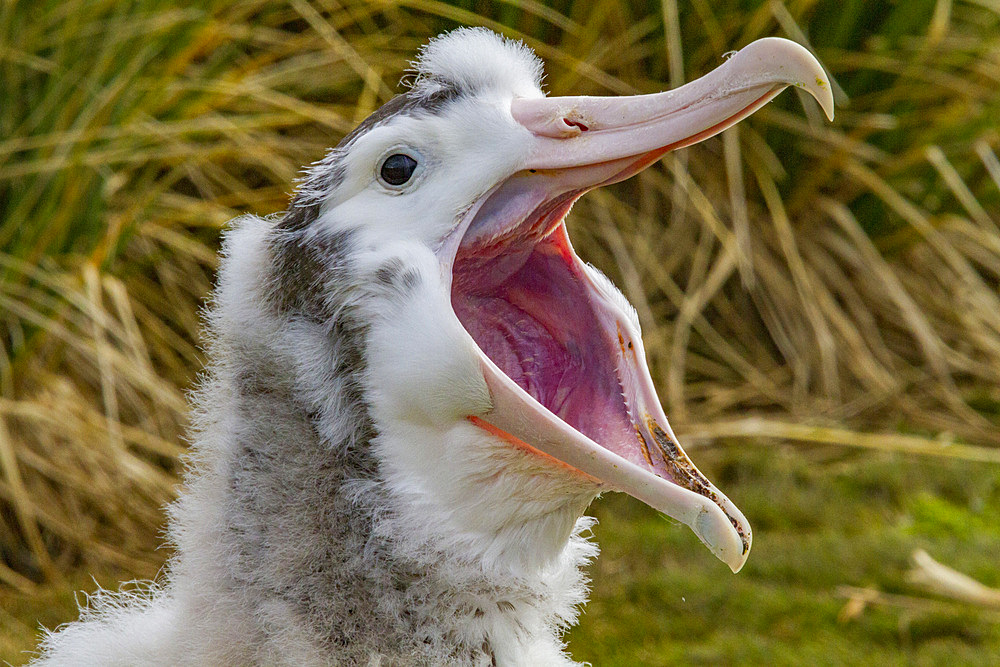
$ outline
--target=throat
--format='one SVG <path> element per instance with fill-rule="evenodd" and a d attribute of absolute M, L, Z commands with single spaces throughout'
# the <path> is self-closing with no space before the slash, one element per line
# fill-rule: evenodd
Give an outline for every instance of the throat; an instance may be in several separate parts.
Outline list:
<path fill-rule="evenodd" d="M 432 568 L 443 562 L 446 569 L 460 562 L 474 565 L 480 576 L 519 579 L 540 578 L 554 563 L 563 562 L 585 510 L 596 494 L 595 486 L 505 442 L 467 420 L 444 431 L 409 423 L 376 423 L 379 433 L 373 444 L 382 452 L 384 487 L 393 511 L 384 526 L 395 541 L 398 556 Z M 432 442 L 442 456 L 434 461 L 420 456 L 406 457 L 416 443 Z"/>
<path fill-rule="evenodd" d="M 572 488 L 565 475 L 551 473 L 510 448 L 484 449 L 481 431 L 470 423 L 441 436 L 440 447 L 447 451 L 469 451 L 470 443 L 461 441 L 462 436 L 477 439 L 478 455 L 464 460 L 453 456 L 446 472 L 430 477 L 409 471 L 398 478 L 390 466 L 383 466 L 383 508 L 376 517 L 373 538 L 384 551 L 382 564 L 371 564 L 393 574 L 375 595 L 391 607 L 405 610 L 406 637 L 434 637 L 434 665 L 446 653 L 465 656 L 459 662 L 466 664 L 570 664 L 563 653 L 559 630 L 574 625 L 587 593 L 587 579 L 582 567 L 597 554 L 597 546 L 586 538 L 595 520 L 581 515 L 594 496 L 592 489 Z M 373 445 L 379 450 L 390 447 L 397 433 L 380 426 Z M 425 438 L 411 427 L 401 445 Z"/>

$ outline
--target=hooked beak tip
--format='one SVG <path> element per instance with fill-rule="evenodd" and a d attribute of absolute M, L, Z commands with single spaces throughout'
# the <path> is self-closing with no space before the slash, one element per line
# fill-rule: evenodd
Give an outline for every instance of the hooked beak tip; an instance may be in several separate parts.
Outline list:
<path fill-rule="evenodd" d="M 761 39 L 747 46 L 743 51 L 754 49 L 765 49 L 768 53 L 768 57 L 772 62 L 793 64 L 788 68 L 793 72 L 786 82 L 790 85 L 803 89 L 815 98 L 829 121 L 833 121 L 835 112 L 834 108 L 835 104 L 829 77 L 816 57 L 802 45 L 787 39 L 774 37 Z"/>
<path fill-rule="evenodd" d="M 715 556 L 727 564 L 734 573 L 738 573 L 747 561 L 752 543 L 752 535 L 748 523 L 742 513 L 726 498 L 723 502 L 725 509 L 714 503 L 705 503 L 698 515 L 690 525 L 693 531 Z"/>

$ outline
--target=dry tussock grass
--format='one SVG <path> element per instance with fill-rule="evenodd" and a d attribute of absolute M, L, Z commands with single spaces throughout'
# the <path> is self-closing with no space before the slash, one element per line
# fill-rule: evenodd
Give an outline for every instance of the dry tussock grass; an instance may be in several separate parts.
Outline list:
<path fill-rule="evenodd" d="M 243 2 L 174 8 L 159 0 L 120 3 L 72 0 L 38 14 L 17 2 L 0 10 L 0 67 L 14 103 L 0 107 L 1 305 L 4 352 L 0 366 L 0 582 L 27 591 L 74 566 L 108 567 L 150 575 L 163 557 L 154 551 L 163 503 L 171 499 L 183 443 L 186 390 L 199 367 L 197 309 L 210 287 L 217 236 L 225 221 L 244 211 L 280 211 L 297 172 L 392 94 L 406 61 L 427 37 L 454 23 L 479 23 L 522 38 L 547 60 L 552 93 L 625 94 L 658 90 L 710 69 L 724 52 L 766 35 L 816 36 L 819 55 L 840 85 L 838 122 L 828 126 L 808 100 L 804 112 L 791 94 L 724 136 L 669 158 L 627 184 L 584 197 L 570 220 L 580 253 L 612 274 L 639 310 L 655 377 L 679 433 L 695 440 L 758 436 L 1000 462 L 1000 233 L 997 221 L 1000 140 L 989 113 L 997 108 L 998 17 L 980 3 L 912 2 L 916 25 L 902 25 L 886 4 L 879 33 L 863 34 L 853 2 L 760 3 L 748 14 L 731 3 L 664 3 L 632 8 L 610 1 L 475 5 L 428 0 Z"/>

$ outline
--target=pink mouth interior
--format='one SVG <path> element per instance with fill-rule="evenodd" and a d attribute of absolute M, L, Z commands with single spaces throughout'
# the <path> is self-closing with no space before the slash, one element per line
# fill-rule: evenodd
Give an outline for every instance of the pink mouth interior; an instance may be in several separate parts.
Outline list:
<path fill-rule="evenodd" d="M 538 207 L 524 224 L 517 225 L 499 238 L 487 242 L 462 240 L 453 265 L 452 302 L 456 315 L 483 352 L 512 380 L 560 419 L 601 445 L 632 460 L 635 454 L 635 430 L 624 398 L 613 343 L 618 334 L 601 330 L 601 320 L 594 308 L 595 295 L 567 241 L 562 221 L 579 192 Z"/>

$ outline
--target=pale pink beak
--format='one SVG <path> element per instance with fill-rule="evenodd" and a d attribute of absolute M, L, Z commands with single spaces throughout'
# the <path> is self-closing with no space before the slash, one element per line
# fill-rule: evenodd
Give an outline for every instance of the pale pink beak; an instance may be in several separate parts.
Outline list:
<path fill-rule="evenodd" d="M 781 38 L 765 38 L 751 43 L 707 75 L 676 89 L 655 94 L 627 97 L 568 97 L 515 99 L 510 108 L 515 120 L 536 136 L 528 168 L 557 169 L 630 158 L 654 151 L 663 153 L 693 144 L 715 135 L 756 111 L 789 85 L 803 88 L 815 97 L 829 119 L 833 119 L 833 98 L 828 79 L 822 67 L 809 51 L 797 43 Z"/>
<path fill-rule="evenodd" d="M 512 118 L 529 132 L 530 152 L 523 168 L 503 181 L 477 203 L 464 221 L 454 261 L 452 299 L 457 314 L 480 348 L 483 373 L 492 394 L 493 410 L 470 419 L 488 431 L 553 458 L 606 487 L 625 492 L 689 526 L 716 556 L 737 572 L 747 559 L 752 539 L 750 527 L 742 513 L 696 469 L 678 443 L 661 408 L 645 360 L 638 331 L 619 303 L 596 281 L 572 250 L 562 221 L 573 202 L 587 190 L 632 176 L 667 152 L 713 136 L 760 108 L 790 84 L 810 92 L 832 119 L 833 100 L 827 75 L 805 48 L 785 39 L 769 38 L 752 43 L 709 74 L 678 89 L 657 94 L 622 98 L 582 97 L 515 99 L 511 105 Z M 549 368 L 564 361 L 581 371 L 569 381 L 562 370 L 550 379 L 534 369 L 541 358 Z"/>

